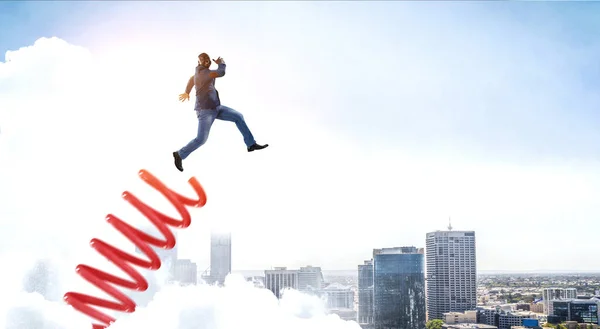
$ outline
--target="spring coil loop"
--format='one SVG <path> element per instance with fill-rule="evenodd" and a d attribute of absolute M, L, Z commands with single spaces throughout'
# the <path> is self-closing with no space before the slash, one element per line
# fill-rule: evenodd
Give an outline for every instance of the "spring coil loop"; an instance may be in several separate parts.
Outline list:
<path fill-rule="evenodd" d="M 116 299 L 119 303 L 75 292 L 67 292 L 63 297 L 66 303 L 70 305 L 76 310 L 89 316 L 103 324 L 93 324 L 93 329 L 104 329 L 111 325 L 116 319 L 97 310 L 93 306 L 129 313 L 135 312 L 136 306 L 134 301 L 118 290 L 113 286 L 118 286 L 138 291 L 145 291 L 148 287 L 148 283 L 143 276 L 129 264 L 151 270 L 156 270 L 160 268 L 161 262 L 157 254 L 149 245 L 172 250 L 176 243 L 176 239 L 168 227 L 187 228 L 191 223 L 191 217 L 185 206 L 196 207 L 203 207 L 206 203 L 206 195 L 200 183 L 193 177 L 188 181 L 198 196 L 197 200 L 185 197 L 173 191 L 167 187 L 158 179 L 147 171 L 142 169 L 139 173 L 140 178 L 156 189 L 171 202 L 183 219 L 177 220 L 165 215 L 149 206 L 126 190 L 121 196 L 132 205 L 156 226 L 166 239 L 165 241 L 153 237 L 131 226 L 112 214 L 107 215 L 106 220 L 110 224 L 138 247 L 151 261 L 147 261 L 133 256 L 97 238 L 93 238 L 90 242 L 91 247 L 121 269 L 131 277 L 133 281 L 126 280 L 89 266 L 80 264 L 76 267 L 76 272 L 86 280 Z"/>

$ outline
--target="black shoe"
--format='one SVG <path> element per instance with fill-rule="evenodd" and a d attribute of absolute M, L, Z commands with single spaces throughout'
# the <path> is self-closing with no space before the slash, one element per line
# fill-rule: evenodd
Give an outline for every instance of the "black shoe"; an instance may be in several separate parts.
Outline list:
<path fill-rule="evenodd" d="M 173 155 L 175 162 L 174 162 L 177 169 L 181 172 L 183 171 L 182 163 L 182 159 L 178 153 L 179 152 L 173 152 Z"/>
<path fill-rule="evenodd" d="M 253 152 L 251 151 L 263 149 L 269 146 L 268 144 L 262 145 L 260 145 L 256 143 L 247 148 L 248 152 Z"/>

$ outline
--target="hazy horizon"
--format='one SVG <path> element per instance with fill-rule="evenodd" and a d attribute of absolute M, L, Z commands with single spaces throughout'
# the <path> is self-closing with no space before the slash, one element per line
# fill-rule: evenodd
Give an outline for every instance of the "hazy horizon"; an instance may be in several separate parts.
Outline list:
<path fill-rule="evenodd" d="M 483 270 L 481 271 L 477 271 L 477 274 L 483 274 L 487 275 L 492 274 L 600 274 L 600 270 L 596 271 L 580 271 L 558 270 L 523 270 L 519 271 L 493 270 Z M 355 275 L 359 274 L 357 269 L 322 269 L 323 275 L 331 275 L 337 273 L 354 273 Z M 259 270 L 239 270 L 235 269 L 231 271 L 234 273 L 264 273 L 265 270 L 269 270 L 271 269 Z M 289 270 L 300 269 L 298 268 L 292 268 L 288 267 Z"/>

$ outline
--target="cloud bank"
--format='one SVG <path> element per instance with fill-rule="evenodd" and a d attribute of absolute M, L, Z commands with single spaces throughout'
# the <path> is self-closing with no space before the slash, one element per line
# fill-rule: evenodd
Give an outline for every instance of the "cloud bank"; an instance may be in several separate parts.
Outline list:
<path fill-rule="evenodd" d="M 110 327 L 115 329 L 156 327 L 166 329 L 211 329 L 260 328 L 275 329 L 284 327 L 298 329 L 360 329 L 359 325 L 353 321 L 344 321 L 334 314 L 327 314 L 323 301 L 316 297 L 307 295 L 294 290 L 285 291 L 280 301 L 268 290 L 256 287 L 239 275 L 233 274 L 227 277 L 223 288 L 202 284 L 195 286 L 180 286 L 162 283 L 156 280 L 150 280 L 150 291 L 157 288 L 161 291 L 137 293 L 138 306 L 136 312 L 130 314 L 105 312 L 119 319 Z M 59 297 L 62 292 L 55 287 L 64 279 L 51 275 L 56 268 L 48 262 L 40 262 L 25 275 L 21 285 L 16 285 L 12 282 L 13 289 L 3 296 L 0 312 L 0 328 L 9 329 L 71 329 L 91 327 L 92 321 L 64 304 Z M 140 297 L 147 301 L 140 304 Z"/>
<path fill-rule="evenodd" d="M 66 291 L 78 291 L 100 297 L 107 296 L 76 275 L 74 269 L 80 263 L 91 265 L 118 275 L 122 275 L 118 269 L 88 247 L 89 238 L 100 237 L 132 253 L 133 246 L 100 219 L 106 214 L 106 209 L 118 210 L 117 214 L 135 226 L 140 217 L 119 198 L 122 186 L 143 186 L 144 190 L 134 192 L 143 199 L 149 195 L 149 187 L 134 180 L 141 161 L 123 165 L 133 178 L 126 178 L 117 172 L 126 171 L 105 160 L 127 153 L 131 145 L 118 139 L 128 137 L 129 131 L 116 120 L 123 117 L 122 110 L 109 107 L 109 91 L 115 91 L 115 86 L 103 86 L 116 69 L 103 73 L 90 52 L 57 38 L 41 38 L 33 45 L 6 54 L 5 62 L 0 62 L 0 119 L 2 131 L 0 135 L 0 182 L 3 192 L 0 202 L 0 215 L 3 219 L 0 249 L 0 261 L 3 265 L 3 279 L 0 283 L 0 329 L 70 329 L 91 327 L 92 320 L 63 303 L 62 297 Z M 343 321 L 335 315 L 327 315 L 320 300 L 290 290 L 280 302 L 269 290 L 256 288 L 242 277 L 234 275 L 227 278 L 226 286 L 221 288 L 205 285 L 182 287 L 165 284 L 165 268 L 155 272 L 141 270 L 151 286 L 146 292 L 124 291 L 138 303 L 138 310 L 132 314 L 106 312 L 119 318 L 112 328 L 127 328 L 158 327 L 164 329 L 223 328 L 359 328 L 356 323 Z M 163 210 L 164 201 L 155 207 L 169 215 L 176 215 L 173 209 Z M 181 191 L 186 183 L 181 179 Z M 115 195 L 108 201 L 106 195 Z"/>

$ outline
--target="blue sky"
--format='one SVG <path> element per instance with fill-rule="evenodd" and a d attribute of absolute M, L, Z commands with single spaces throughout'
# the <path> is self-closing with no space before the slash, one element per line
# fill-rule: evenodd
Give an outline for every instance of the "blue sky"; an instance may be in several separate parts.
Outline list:
<path fill-rule="evenodd" d="M 224 103 L 243 112 L 259 141 L 273 145 L 252 159 L 231 151 L 239 149 L 238 133 L 228 125 L 218 123 L 206 146 L 188 160 L 186 174 L 201 176 L 214 194 L 207 216 L 216 222 L 222 212 L 239 231 L 235 242 L 248 248 L 237 250 L 237 266 L 249 270 L 281 265 L 296 266 L 328 262 L 334 268 L 354 268 L 376 248 L 424 243 L 425 232 L 444 228 L 450 215 L 454 226 L 478 232 L 481 269 L 556 269 L 551 255 L 569 256 L 557 245 L 532 263 L 510 255 L 521 250 L 519 246 L 496 247 L 507 243 L 501 233 L 510 234 L 517 241 L 528 241 L 533 233 L 538 236 L 579 235 L 591 244 L 598 228 L 600 177 L 598 146 L 600 142 L 600 40 L 599 4 L 582 2 L 293 2 L 114 2 L 0 2 L 0 53 L 32 45 L 38 38 L 54 36 L 89 51 L 95 62 L 89 66 L 87 56 L 59 43 L 56 47 L 75 63 L 67 71 L 82 80 L 81 102 L 69 107 L 52 107 L 55 117 L 39 108 L 28 108 L 36 125 L 25 124 L 29 117 L 15 119 L 6 147 L 34 162 L 37 151 L 34 136 L 45 134 L 47 147 L 67 147 L 50 140 L 66 141 L 72 134 L 96 130 L 79 160 L 97 168 L 109 167 L 114 179 L 105 181 L 106 193 L 120 193 L 120 179 L 146 159 L 163 170 L 162 157 L 189 140 L 196 129 L 190 103 L 180 104 L 173 101 L 183 89 L 201 51 L 227 59 L 227 75 L 216 83 Z M 12 86 L 3 96 L 7 104 L 21 104 L 32 100 L 28 84 L 35 83 L 35 97 L 43 97 L 48 82 L 59 75 L 48 69 L 39 80 L 27 80 L 30 75 L 10 75 L 0 86 Z M 296 236 L 271 235 L 260 227 L 282 228 L 281 218 L 298 225 Z M 585 269 L 592 266 L 583 260 L 596 255 L 582 244 L 583 254 L 564 267 Z M 339 228 L 348 228 L 336 241 L 346 252 L 321 253 Z M 356 198 L 349 181 L 366 191 L 363 202 L 348 203 Z M 131 126 L 139 139 L 120 140 L 105 134 L 104 127 L 115 136 L 127 136 Z M 127 156 L 126 164 L 104 163 L 103 156 Z M 314 208 L 291 211 L 308 194 Z M 58 118 L 73 116 L 86 124 L 70 125 Z M 178 177 L 169 162 L 164 169 L 172 180 Z M 366 217 L 373 221 L 369 228 L 356 225 Z M 198 247 L 183 234 L 188 251 Z M 5 187 L 3 194 L 16 200 L 17 195 Z M 253 245 L 256 235 L 270 244 Z M 302 246 L 308 235 L 318 244 Z M 377 225 L 392 225 L 396 228 L 382 232 Z M 590 229 L 566 226 L 567 221 Z M 37 47 L 41 59 L 47 48 Z M 58 52 L 47 64 L 63 56 Z M 69 93 L 69 87 L 52 85 Z M 254 195 L 268 204 L 252 201 Z M 17 176 L 29 175 L 23 168 Z"/>
<path fill-rule="evenodd" d="M 595 3 L 502 3 L 328 2 L 273 3 L 205 2 L 155 3 L 141 2 L 1 2 L 0 53 L 29 44 L 41 36 L 56 36 L 93 50 L 102 49 L 106 44 L 135 43 L 139 39 L 157 39 L 165 47 L 173 46 L 165 35 L 173 32 L 190 41 L 201 44 L 206 33 L 246 48 L 257 48 L 256 54 L 281 57 L 295 65 L 310 85 L 297 86 L 290 81 L 288 98 L 295 96 L 308 107 L 315 107 L 312 100 L 329 106 L 318 113 L 324 122 L 353 136 L 362 147 L 370 143 L 381 143 L 428 152 L 461 152 L 508 162 L 523 159 L 535 162 L 538 157 L 599 159 L 595 146 L 600 140 L 597 96 L 600 46 L 596 38 L 600 25 L 594 16 L 600 7 Z M 411 95 L 405 86 L 412 84 L 429 87 L 428 94 Z M 511 100 L 520 96 L 527 93 L 531 100 L 526 104 L 516 104 Z M 465 50 L 479 59 L 467 64 L 462 60 Z M 423 73 L 413 71 L 415 58 L 421 59 Z M 543 73 L 529 66 L 534 63 L 546 63 Z M 513 84 L 500 89 L 493 85 L 509 81 Z M 459 86 L 448 82 L 459 77 L 464 79 Z M 287 80 L 284 75 L 272 79 Z"/>

